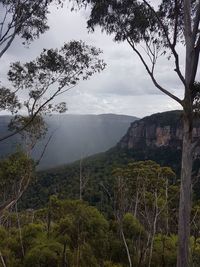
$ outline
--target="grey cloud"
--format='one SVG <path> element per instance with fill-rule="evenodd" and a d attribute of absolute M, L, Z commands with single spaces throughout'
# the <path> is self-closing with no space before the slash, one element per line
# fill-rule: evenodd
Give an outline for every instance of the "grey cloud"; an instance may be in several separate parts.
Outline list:
<path fill-rule="evenodd" d="M 10 62 L 19 60 L 24 62 L 34 58 L 41 52 L 43 48 L 60 47 L 65 42 L 76 39 L 81 39 L 87 43 L 101 48 L 104 52 L 102 55 L 107 64 L 107 68 L 101 74 L 97 74 L 89 80 L 82 83 L 62 97 L 61 101 L 66 101 L 69 109 L 69 113 L 91 113 L 95 114 L 100 113 L 117 113 L 134 115 L 141 117 L 156 112 L 180 108 L 176 102 L 165 96 L 157 89 L 156 89 L 137 56 L 133 52 L 127 43 L 122 43 L 118 44 L 113 42 L 113 36 L 107 36 L 98 29 L 92 34 L 88 34 L 86 22 L 87 12 L 70 12 L 66 5 L 63 9 L 59 10 L 51 6 L 51 13 L 49 19 L 50 30 L 29 46 L 29 50 L 23 47 L 20 40 L 16 40 L 7 54 L 1 60 L 0 70 L 2 79 L 2 83 L 6 81 L 5 75 L 8 69 Z M 173 61 L 169 61 L 163 58 L 159 58 L 159 64 L 156 70 L 158 81 L 177 95 L 181 97 L 181 85 L 173 70 Z M 181 56 L 180 60 L 182 67 L 184 64 L 184 55 L 181 45 L 179 49 Z"/>

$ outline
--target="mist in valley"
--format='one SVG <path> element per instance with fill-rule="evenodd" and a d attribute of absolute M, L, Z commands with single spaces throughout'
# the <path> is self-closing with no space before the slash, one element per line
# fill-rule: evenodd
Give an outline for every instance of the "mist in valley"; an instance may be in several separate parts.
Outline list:
<path fill-rule="evenodd" d="M 33 151 L 33 156 L 36 161 L 44 151 L 45 152 L 42 158 L 38 169 L 43 169 L 52 168 L 64 164 L 69 163 L 88 156 L 105 151 L 117 144 L 129 128 L 131 122 L 135 121 L 138 118 L 130 116 L 110 114 L 94 115 L 78 115 L 67 114 L 63 115 L 58 115 L 46 116 L 45 121 L 48 127 L 48 131 L 44 139 L 41 139 L 36 145 Z M 19 136 L 15 135 L 14 137 L 5 142 L 1 142 L 0 145 L 1 157 L 5 156 L 19 148 L 22 143 Z M 2 130 L 1 133 L 8 133 L 8 124 L 11 117 L 7 116 L 2 116 L 0 119 L 0 126 Z"/>

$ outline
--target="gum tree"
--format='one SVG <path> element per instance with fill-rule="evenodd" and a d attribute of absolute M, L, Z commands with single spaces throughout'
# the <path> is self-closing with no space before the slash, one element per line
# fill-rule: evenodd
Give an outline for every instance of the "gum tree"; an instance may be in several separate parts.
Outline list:
<path fill-rule="evenodd" d="M 55 98 L 63 94 L 75 86 L 81 81 L 89 79 L 94 74 L 103 70 L 105 66 L 103 60 L 99 58 L 101 51 L 80 41 L 72 41 L 65 44 L 59 49 L 44 50 L 39 57 L 32 61 L 24 64 L 17 62 L 12 64 L 8 75 L 14 89 L 18 92 L 25 92 L 27 101 L 22 102 L 18 101 L 18 104 L 27 112 L 25 116 L 18 114 L 14 116 L 9 127 L 13 130 L 6 138 L 18 133 L 20 133 L 26 142 L 26 156 L 22 155 L 22 158 L 25 157 L 27 164 L 27 168 L 23 167 L 22 170 L 16 167 L 13 173 L 12 163 L 20 165 L 20 157 L 11 156 L 10 159 L 0 162 L 0 183 L 2 182 L 0 197 L 0 217 L 4 210 L 9 208 L 15 204 L 27 188 L 31 180 L 33 171 L 35 166 L 30 164 L 30 153 L 39 139 L 46 134 L 46 130 L 43 115 L 56 111 L 61 113 L 66 110 L 66 106 L 65 102 L 55 103 Z M 6 139 L 3 136 L 0 141 Z M 6 171 L 3 169 L 8 165 Z"/>
<path fill-rule="evenodd" d="M 38 38 L 42 34 L 46 32 L 49 28 L 48 23 L 47 16 L 49 12 L 49 5 L 51 4 L 62 5 L 63 0 L 33 0 L 35 1 L 29 0 L 0 0 L 1 15 L 0 22 L 0 58 L 5 54 L 12 44 L 16 37 L 20 37 L 24 44 L 28 44 Z"/>
<path fill-rule="evenodd" d="M 15 172 L 12 173 L 12 161 L 14 166 L 20 160 L 20 156 L 12 155 L 7 159 L 0 162 L 0 167 L 2 188 L 0 194 L 0 217 L 4 210 L 14 205 L 23 194 L 32 178 L 32 173 L 35 167 L 39 162 L 49 141 L 45 146 L 41 156 L 36 163 L 32 164 L 30 158 L 30 154 L 38 140 L 46 134 L 47 129 L 43 117 L 46 113 L 57 112 L 61 113 L 66 111 L 66 102 L 55 103 L 55 98 L 74 87 L 82 80 L 87 80 L 94 74 L 104 69 L 105 64 L 99 57 L 101 51 L 93 47 L 87 45 L 81 41 L 73 41 L 64 44 L 60 49 L 45 49 L 36 59 L 24 64 L 18 62 L 11 64 L 8 75 L 9 85 L 7 86 L 1 84 L 0 89 L 0 111 L 8 110 L 14 115 L 8 128 L 13 131 L 5 136 L 0 135 L 0 142 L 16 134 L 20 134 L 25 144 L 25 153 L 20 154 L 22 159 L 26 158 L 27 168 L 24 167 L 25 172 L 20 172 L 20 168 L 16 168 Z M 52 5 L 62 6 L 64 0 L 0 0 L 1 15 L 0 22 L 0 60 L 10 48 L 16 38 L 20 39 L 24 44 L 28 45 L 49 29 L 47 16 L 49 13 L 49 6 Z M 22 116 L 21 109 L 25 115 Z M 8 164 L 8 168 L 5 169 Z"/>
<path fill-rule="evenodd" d="M 61 113 L 66 111 L 66 103 L 62 102 L 55 104 L 55 98 L 65 93 L 76 86 L 81 81 L 89 79 L 92 75 L 101 71 L 105 68 L 105 63 L 99 57 L 102 51 L 92 46 L 87 45 L 81 41 L 73 41 L 64 44 L 60 49 L 44 49 L 42 53 L 34 60 L 24 64 L 18 62 L 11 64 L 11 67 L 8 73 L 8 79 L 12 85 L 11 91 L 16 91 L 15 98 L 19 94 L 24 93 L 26 100 L 24 101 L 20 101 L 20 97 L 16 98 L 16 104 L 28 112 L 26 117 L 18 115 L 15 116 L 14 120 L 19 122 L 17 125 L 15 122 L 15 131 L 5 137 L 0 138 L 1 141 L 25 129 L 38 115 L 46 114 L 57 111 Z"/>
<path fill-rule="evenodd" d="M 45 33 L 49 28 L 48 23 L 47 16 L 49 12 L 49 8 L 50 4 L 54 4 L 58 6 L 61 6 L 63 2 L 62 0 L 34 0 L 36 1 L 28 0 L 0 0 L 1 17 L 0 20 L 0 60 L 10 48 L 16 38 L 20 38 L 23 44 L 29 45 L 30 43 L 39 38 L 41 34 Z M 0 110 L 7 110 L 13 113 L 19 110 L 20 106 L 17 100 L 16 91 L 1 85 L 0 92 Z"/>
<path fill-rule="evenodd" d="M 161 0 L 155 8 L 155 1 L 139 0 L 77 0 L 73 1 L 80 6 L 90 5 L 91 9 L 90 17 L 88 21 L 88 27 L 93 30 L 95 26 L 99 26 L 109 34 L 114 34 L 114 40 L 118 42 L 125 41 L 129 44 L 133 52 L 137 54 L 155 86 L 162 92 L 180 104 L 183 110 L 183 136 L 181 178 L 181 186 L 179 212 L 179 231 L 178 229 L 179 242 L 177 262 L 177 267 L 185 267 L 190 265 L 189 260 L 190 212 L 191 214 L 191 190 L 192 160 L 195 147 L 199 141 L 194 139 L 193 134 L 193 124 L 196 111 L 194 105 L 198 94 L 196 88 L 195 82 L 199 63 L 200 43 L 200 0 Z M 172 67 L 181 83 L 182 83 L 184 99 L 178 97 L 159 82 L 156 76 L 156 67 L 159 57 L 166 57 L 171 59 L 174 64 Z M 185 58 L 184 71 L 180 65 L 180 54 L 178 48 L 179 43 L 183 44 L 183 48 L 185 53 Z"/>

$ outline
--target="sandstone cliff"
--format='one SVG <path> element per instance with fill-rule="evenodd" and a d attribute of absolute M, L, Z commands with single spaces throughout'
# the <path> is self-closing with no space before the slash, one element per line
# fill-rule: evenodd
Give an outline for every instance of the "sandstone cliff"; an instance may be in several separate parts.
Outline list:
<path fill-rule="evenodd" d="M 169 147 L 173 149 L 180 150 L 182 146 L 183 129 L 182 128 L 182 115 L 181 111 L 171 111 L 169 112 L 159 113 L 149 116 L 137 121 L 133 122 L 129 128 L 128 131 L 118 144 L 118 147 L 122 149 L 135 150 L 141 150 L 157 148 L 165 148 Z M 193 134 L 194 138 L 200 138 L 200 122 L 196 121 L 194 125 Z"/>

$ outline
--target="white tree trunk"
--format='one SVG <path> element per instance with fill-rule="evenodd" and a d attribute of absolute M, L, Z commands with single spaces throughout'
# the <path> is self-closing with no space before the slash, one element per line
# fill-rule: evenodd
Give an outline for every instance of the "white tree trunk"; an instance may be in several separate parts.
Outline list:
<path fill-rule="evenodd" d="M 191 149 L 192 145 L 192 131 L 189 118 L 186 115 L 184 118 L 184 132 L 183 141 L 182 156 L 181 179 L 180 197 L 179 210 L 179 214 L 178 237 L 178 248 L 177 267 L 190 267 L 189 258 L 189 249 L 190 229 L 190 225 L 191 203 L 191 185 L 192 163 L 192 153 Z"/>
<path fill-rule="evenodd" d="M 130 253 L 127 242 L 126 241 L 126 237 L 125 239 L 124 233 L 122 227 L 123 226 L 120 226 L 121 230 L 120 228 L 121 232 L 121 233 L 123 241 L 126 251 L 129 263 L 129 267 L 132 267 L 132 263 Z"/>

